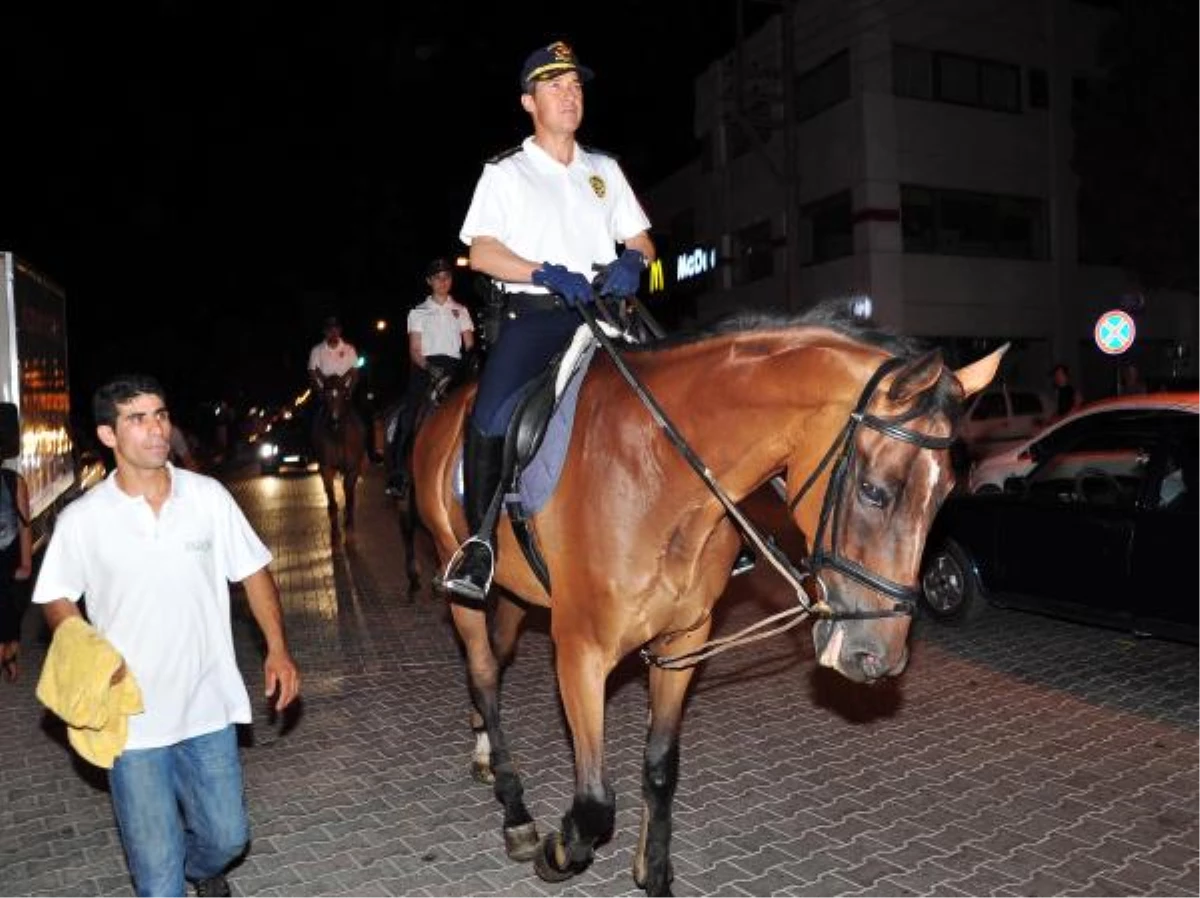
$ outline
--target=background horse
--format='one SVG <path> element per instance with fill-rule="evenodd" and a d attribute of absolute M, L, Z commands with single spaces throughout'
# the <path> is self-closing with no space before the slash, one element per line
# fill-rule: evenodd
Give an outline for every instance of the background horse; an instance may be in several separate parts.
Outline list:
<path fill-rule="evenodd" d="M 412 492 L 412 451 L 414 436 L 431 413 L 446 401 L 447 396 L 468 380 L 477 376 L 479 369 L 479 356 L 473 353 L 459 365 L 430 379 L 429 389 L 422 391 L 419 401 L 409 418 L 407 404 L 412 398 L 406 395 L 388 414 L 385 430 L 387 436 L 384 454 L 391 464 L 404 470 L 404 487 L 399 498 L 399 523 L 404 547 L 410 599 L 414 601 L 420 586 L 420 575 L 415 548 L 416 535 L 419 519 Z M 389 468 L 388 475 L 391 480 L 393 471 Z M 406 420 L 410 421 L 406 431 L 404 424 Z"/>
<path fill-rule="evenodd" d="M 325 380 L 320 397 L 320 407 L 314 419 L 312 436 L 331 521 L 337 527 L 339 510 L 334 485 L 335 477 L 340 476 L 345 504 L 344 524 L 347 535 L 352 535 L 354 528 L 356 486 L 366 460 L 366 429 L 363 421 L 353 405 L 346 378 L 330 377 Z"/>
<path fill-rule="evenodd" d="M 826 305 L 797 320 L 729 322 L 708 334 L 625 351 L 624 358 L 734 503 L 778 475 L 786 482 L 789 513 L 809 546 L 811 578 L 800 592 L 815 591 L 822 613 L 812 629 L 818 663 L 862 683 L 902 672 L 925 535 L 954 480 L 948 448 L 964 400 L 993 378 L 1002 350 L 956 373 L 945 367 L 938 352 L 920 353 L 904 339 L 865 330 Z M 514 650 L 524 606 L 507 600 L 497 602 L 491 632 L 483 609 L 453 603 L 452 617 L 466 649 L 469 686 L 477 723 L 476 766 L 504 807 L 504 834 L 510 858 L 531 859 L 543 880 L 562 881 L 584 870 L 615 823 L 615 797 L 604 768 L 605 680 L 622 658 L 641 647 L 683 654 L 703 648 L 741 540 L 725 507 L 667 437 L 608 357 L 598 354 L 581 389 L 569 451 L 557 490 L 532 522 L 550 573 L 550 593 L 528 567 L 508 523 L 500 525 L 496 583 L 523 600 L 549 608 L 559 691 L 574 745 L 575 793 L 560 830 L 539 840 L 500 721 L 499 676 Z M 632 872 L 649 894 L 669 894 L 671 806 L 677 784 L 684 699 L 694 670 L 649 668 L 649 726 L 642 770 L 643 819 Z M 468 531 L 450 482 L 472 393 L 467 389 L 434 413 L 418 436 L 414 454 L 418 507 L 445 564 Z"/>

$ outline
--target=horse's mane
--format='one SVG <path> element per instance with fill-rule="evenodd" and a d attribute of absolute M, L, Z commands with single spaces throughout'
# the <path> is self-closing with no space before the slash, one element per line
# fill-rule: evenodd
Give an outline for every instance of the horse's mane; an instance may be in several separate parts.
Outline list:
<path fill-rule="evenodd" d="M 769 311 L 743 311 L 729 314 L 709 322 L 625 349 L 635 351 L 639 349 L 653 351 L 691 344 L 730 334 L 785 330 L 800 327 L 813 327 L 829 329 L 850 339 L 879 348 L 892 355 L 907 358 L 916 357 L 928 348 L 919 340 L 882 328 L 869 318 L 864 318 L 854 312 L 860 300 L 840 297 L 825 300 L 799 313 L 784 313 Z"/>
<path fill-rule="evenodd" d="M 880 349 L 890 355 L 907 360 L 915 358 L 929 350 L 930 346 L 920 339 L 900 334 L 879 325 L 872 319 L 856 313 L 861 306 L 860 299 L 853 297 L 838 297 L 824 300 L 800 313 L 745 311 L 729 314 L 707 323 L 640 344 L 623 347 L 623 351 L 640 351 L 653 352 L 696 343 L 731 334 L 789 330 L 801 327 L 824 328 L 854 341 Z M 943 377 L 943 381 L 922 408 L 935 406 L 954 420 L 961 415 L 961 395 Z"/>

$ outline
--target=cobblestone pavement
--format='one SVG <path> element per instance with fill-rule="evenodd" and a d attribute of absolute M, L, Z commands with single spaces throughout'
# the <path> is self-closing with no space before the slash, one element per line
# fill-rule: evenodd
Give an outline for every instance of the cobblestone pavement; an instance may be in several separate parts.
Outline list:
<path fill-rule="evenodd" d="M 672 849 L 677 895 L 1198 895 L 1197 649 L 995 609 L 968 630 L 917 621 L 909 669 L 899 681 L 868 690 L 816 670 L 806 627 L 712 660 L 698 675 L 686 718 Z M 332 540 L 317 477 L 231 477 L 229 485 L 274 553 L 291 641 L 305 677 L 301 714 L 272 721 L 261 698 L 243 750 L 254 839 L 247 859 L 230 874 L 236 895 L 638 895 L 630 871 L 638 824 L 640 762 L 646 714 L 645 671 L 631 659 L 610 678 L 606 759 L 618 800 L 617 829 L 590 869 L 565 885 L 549 885 L 503 854 L 499 804 L 467 775 L 471 744 L 458 648 L 443 605 L 427 592 L 408 596 L 395 514 L 375 471 L 361 484 L 359 537 L 352 547 Z M 27 615 L 23 676 L 17 684 L 0 683 L 0 889 L 3 895 L 131 895 L 102 775 L 70 754 L 61 727 L 32 696 L 46 642 L 36 610 Z M 569 740 L 555 691 L 546 616 L 533 613 L 505 690 L 506 722 L 531 808 L 543 833 L 556 827 L 572 796 Z M 789 600 L 769 571 L 745 576 L 718 612 L 718 634 L 758 619 Z M 241 603 L 234 611 L 239 659 L 256 698 L 263 687 L 253 624 Z"/>

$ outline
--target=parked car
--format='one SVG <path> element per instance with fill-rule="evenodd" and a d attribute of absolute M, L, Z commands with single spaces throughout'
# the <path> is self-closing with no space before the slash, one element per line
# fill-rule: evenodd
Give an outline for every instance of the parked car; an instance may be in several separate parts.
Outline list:
<path fill-rule="evenodd" d="M 303 418 L 298 417 L 278 422 L 257 440 L 260 469 L 264 475 L 277 474 L 286 469 L 307 470 L 318 462 L 312 445 L 308 425 Z"/>
<path fill-rule="evenodd" d="M 1196 552 L 1200 541 L 1197 477 L 1200 407 L 1194 393 L 1187 402 L 1155 406 L 1147 396 L 1143 407 L 1098 403 L 1113 412 L 1081 415 L 1030 444 L 1031 469 L 1005 481 L 1003 490 L 951 496 L 946 502 L 930 530 L 921 578 L 923 604 L 933 617 L 946 621 L 968 621 L 991 603 L 1196 643 L 1200 587 Z"/>
<path fill-rule="evenodd" d="M 1131 415 L 1154 414 L 1173 411 L 1195 414 L 1199 395 L 1196 391 L 1119 396 L 1096 401 L 1086 405 L 1044 428 L 1032 437 L 979 460 L 971 466 L 968 479 L 968 491 L 973 492 L 1002 492 L 1006 478 L 1027 475 L 1034 467 L 1035 444 L 1049 445 L 1060 440 L 1072 440 L 1079 430 L 1107 426 L 1108 422 Z"/>
<path fill-rule="evenodd" d="M 1024 441 L 1036 434 L 1050 416 L 1051 410 L 1047 397 L 1033 390 L 1010 389 L 1006 384 L 977 394 L 968 404 L 959 431 L 965 453 L 969 459 L 974 460 L 999 452 Z"/>

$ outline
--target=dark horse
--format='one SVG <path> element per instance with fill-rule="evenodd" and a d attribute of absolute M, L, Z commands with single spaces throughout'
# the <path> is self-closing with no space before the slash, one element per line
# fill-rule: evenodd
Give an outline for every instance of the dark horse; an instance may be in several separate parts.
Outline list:
<path fill-rule="evenodd" d="M 340 474 L 345 505 L 344 522 L 345 531 L 348 536 L 353 535 L 356 486 L 364 466 L 366 455 L 366 432 L 364 422 L 351 402 L 351 392 L 344 377 L 327 377 L 321 391 L 318 411 L 314 418 L 312 436 L 331 520 L 337 528 L 339 511 L 334 484 L 335 477 Z"/>
<path fill-rule="evenodd" d="M 412 474 L 412 448 L 415 435 L 432 412 L 443 404 L 451 393 L 468 380 L 477 375 L 479 368 L 479 357 L 473 354 L 461 364 L 449 369 L 440 369 L 428 379 L 428 386 L 416 396 L 408 394 L 387 414 L 385 457 L 391 466 L 388 471 L 389 480 L 397 473 L 403 472 L 399 478 L 405 487 L 399 492 L 403 506 L 400 510 L 399 521 L 405 553 L 410 598 L 414 600 L 421 584 L 415 549 L 415 539 L 418 517 L 413 506 Z M 409 408 L 409 402 L 415 403 L 416 408 Z"/>
<path fill-rule="evenodd" d="M 903 338 L 868 330 L 827 305 L 796 320 L 756 319 L 725 322 L 706 334 L 625 350 L 623 357 L 734 504 L 776 476 L 786 483 L 789 513 L 810 551 L 796 611 L 814 617 L 812 632 L 818 663 L 862 684 L 901 673 L 908 660 L 907 640 L 924 540 L 939 506 L 954 484 L 948 448 L 965 399 L 991 382 L 1003 350 L 956 372 L 946 367 L 938 351 L 922 352 Z M 533 861 L 539 877 L 560 882 L 583 871 L 615 823 L 615 797 L 604 766 L 605 687 L 608 674 L 631 652 L 688 654 L 707 645 L 714 606 L 724 592 L 741 539 L 727 507 L 668 437 L 608 357 L 598 355 L 582 386 L 569 451 L 557 490 L 532 522 L 550 573 L 550 593 L 529 568 L 507 522 L 500 527 L 496 583 L 525 602 L 548 607 L 559 691 L 573 741 L 576 792 L 561 829 L 541 839 L 523 800 L 523 785 L 501 727 L 499 688 L 502 669 L 512 658 L 524 607 L 501 594 L 490 629 L 483 609 L 453 603 L 452 618 L 465 646 L 474 722 L 487 732 L 477 740 L 475 761 L 504 808 L 504 835 L 509 856 Z M 649 724 L 642 771 L 643 819 L 632 875 L 649 894 L 670 894 L 671 806 L 678 779 L 683 702 L 695 667 L 664 664 L 649 667 Z M 418 506 L 444 564 L 468 532 L 450 482 L 473 392 L 464 390 L 433 414 L 417 437 L 414 458 Z"/>

